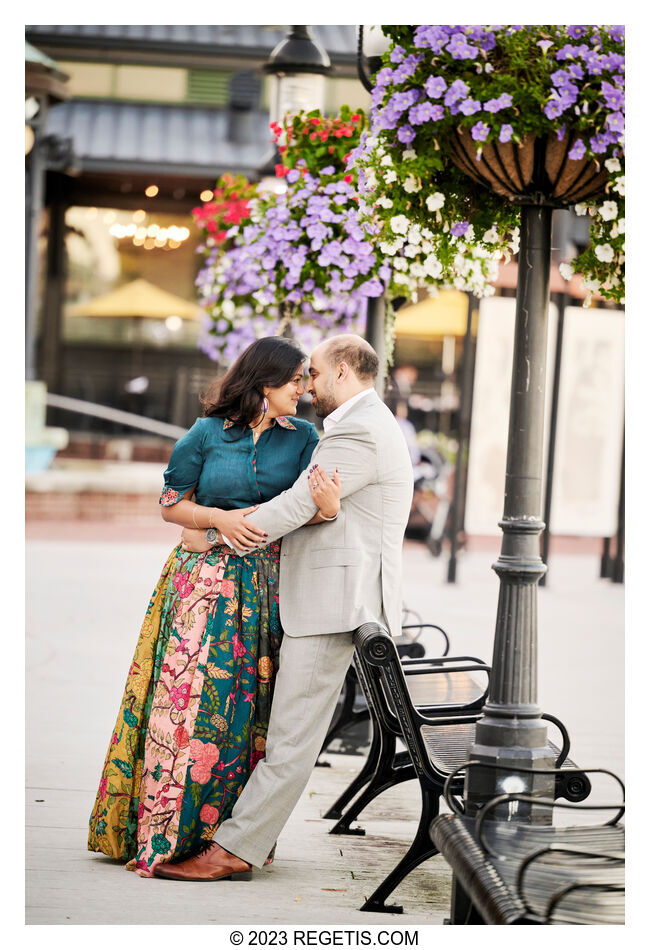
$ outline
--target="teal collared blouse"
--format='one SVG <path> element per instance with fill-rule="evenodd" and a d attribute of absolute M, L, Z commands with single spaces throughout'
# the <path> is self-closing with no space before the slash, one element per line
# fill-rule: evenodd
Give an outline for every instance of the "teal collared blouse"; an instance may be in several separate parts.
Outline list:
<path fill-rule="evenodd" d="M 308 465 L 318 440 L 316 429 L 311 423 L 299 418 L 276 417 L 274 424 L 264 431 L 255 444 L 249 426 L 242 436 L 241 428 L 229 420 L 213 416 L 198 418 L 193 426 L 174 446 L 168 467 L 164 474 L 164 486 L 160 499 L 161 506 L 175 505 L 189 488 L 196 486 L 195 501 L 201 506 L 215 506 L 226 510 L 253 505 L 269 500 L 290 487 Z"/>

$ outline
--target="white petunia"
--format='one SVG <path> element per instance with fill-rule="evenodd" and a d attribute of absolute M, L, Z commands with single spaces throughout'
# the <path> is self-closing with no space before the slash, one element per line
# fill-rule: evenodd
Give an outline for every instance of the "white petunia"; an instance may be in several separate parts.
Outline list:
<path fill-rule="evenodd" d="M 614 257 L 614 251 L 610 244 L 606 244 L 602 245 L 596 245 L 595 250 L 595 255 L 601 262 L 608 263 L 612 261 Z"/>
<path fill-rule="evenodd" d="M 613 186 L 612 185 L 612 190 L 623 196 L 625 195 L 625 176 L 621 176 L 617 178 Z"/>
<path fill-rule="evenodd" d="M 617 223 L 617 226 L 619 234 L 624 234 L 625 232 L 625 218 L 620 218 Z"/>
<path fill-rule="evenodd" d="M 376 200 L 376 204 L 379 206 L 387 209 L 393 207 L 393 201 L 386 196 L 382 196 Z"/>
<path fill-rule="evenodd" d="M 561 275 L 565 280 L 569 281 L 573 277 L 574 273 L 573 267 L 569 263 L 563 262 L 559 264 L 559 271 Z"/>
<path fill-rule="evenodd" d="M 405 161 L 414 160 L 417 158 L 417 154 L 415 150 L 411 149 L 407 149 L 402 152 L 402 159 Z"/>
<path fill-rule="evenodd" d="M 587 214 L 588 207 L 586 203 L 577 203 L 574 208 L 576 215 L 583 216 Z"/>
<path fill-rule="evenodd" d="M 391 256 L 397 253 L 404 246 L 404 238 L 397 236 L 393 242 L 383 241 L 379 243 L 380 250 L 385 254 Z"/>
<path fill-rule="evenodd" d="M 442 275 L 442 266 L 439 260 L 435 256 L 434 254 L 430 254 L 424 259 L 423 265 L 425 272 L 431 277 L 435 279 Z"/>
<path fill-rule="evenodd" d="M 419 252 L 419 248 L 415 245 L 407 242 L 404 249 L 404 253 L 407 257 L 412 258 L 416 257 Z"/>
<path fill-rule="evenodd" d="M 482 240 L 486 243 L 495 243 L 499 240 L 499 236 L 493 227 L 484 233 Z"/>
<path fill-rule="evenodd" d="M 420 226 L 417 224 L 412 224 L 409 229 L 408 234 L 408 239 L 409 243 L 416 245 L 421 243 L 421 235 Z"/>
<path fill-rule="evenodd" d="M 415 193 L 421 190 L 421 185 L 418 181 L 413 175 L 409 175 L 405 180 L 403 185 L 404 189 L 407 193 Z"/>
<path fill-rule="evenodd" d="M 439 209 L 443 206 L 445 202 L 445 198 L 443 194 L 439 192 L 437 192 L 427 197 L 426 202 L 427 207 L 429 211 L 435 211 Z"/>
<path fill-rule="evenodd" d="M 406 235 L 408 231 L 410 223 L 408 218 L 404 215 L 392 216 L 390 223 L 392 231 L 397 234 Z"/>
<path fill-rule="evenodd" d="M 432 231 L 428 228 L 423 226 L 422 230 L 422 234 L 423 238 L 430 240 L 432 239 L 434 235 Z"/>
<path fill-rule="evenodd" d="M 390 155 L 386 154 L 387 155 L 383 155 L 380 161 L 380 164 L 384 166 L 391 166 L 393 163 L 392 159 Z"/>
<path fill-rule="evenodd" d="M 616 202 L 612 201 L 605 201 L 598 210 L 602 218 L 607 221 L 616 219 L 618 212 L 618 207 Z"/>
<path fill-rule="evenodd" d="M 385 173 L 384 180 L 387 183 L 391 183 L 397 180 L 397 175 L 395 171 L 390 169 Z"/>
<path fill-rule="evenodd" d="M 393 263 L 395 270 L 400 271 L 406 271 L 408 268 L 408 264 L 405 258 L 399 257 L 394 260 Z"/>
<path fill-rule="evenodd" d="M 605 161 L 604 164 L 607 170 L 612 173 L 621 170 L 621 166 L 619 160 L 615 158 L 610 158 Z"/>

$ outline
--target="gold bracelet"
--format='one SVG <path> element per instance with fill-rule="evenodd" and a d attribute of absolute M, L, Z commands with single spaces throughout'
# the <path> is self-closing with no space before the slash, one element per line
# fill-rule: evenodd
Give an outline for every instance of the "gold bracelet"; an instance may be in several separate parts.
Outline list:
<path fill-rule="evenodd" d="M 197 523 L 195 515 L 196 508 L 199 506 L 195 504 L 192 512 L 192 516 L 193 522 L 196 528 L 200 530 L 200 526 Z"/>
<path fill-rule="evenodd" d="M 209 527 L 214 527 L 214 525 L 212 523 L 212 512 L 216 511 L 218 509 L 214 508 L 212 508 L 210 509 L 209 520 Z"/>

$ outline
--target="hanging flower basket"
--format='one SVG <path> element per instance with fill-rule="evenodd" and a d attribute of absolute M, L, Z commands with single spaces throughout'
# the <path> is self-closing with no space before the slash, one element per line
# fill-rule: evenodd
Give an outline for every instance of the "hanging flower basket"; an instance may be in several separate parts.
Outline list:
<path fill-rule="evenodd" d="M 559 207 L 570 205 L 603 193 L 608 179 L 608 172 L 595 160 L 586 158 L 574 159 L 569 156 L 577 141 L 576 136 L 565 136 L 561 141 L 555 136 L 538 138 L 532 135 L 525 136 L 521 143 L 492 141 L 479 147 L 468 130 L 458 129 L 450 134 L 450 153 L 453 163 L 475 181 L 497 194 L 522 203 L 550 204 Z"/>
<path fill-rule="evenodd" d="M 370 128 L 351 155 L 349 165 L 359 172 L 359 187 L 371 220 L 379 225 L 378 244 L 409 292 L 414 294 L 423 281 L 430 287 L 454 287 L 481 295 L 489 293 L 497 263 L 516 251 L 521 203 L 545 203 L 558 208 L 574 205 L 577 213 L 591 216 L 591 245 L 570 264 L 563 264 L 563 273 L 581 271 L 588 291 L 624 303 L 625 218 L 624 133 L 625 89 L 624 27 L 620 26 L 503 26 L 421 25 L 381 27 L 392 43 L 374 80 Z"/>

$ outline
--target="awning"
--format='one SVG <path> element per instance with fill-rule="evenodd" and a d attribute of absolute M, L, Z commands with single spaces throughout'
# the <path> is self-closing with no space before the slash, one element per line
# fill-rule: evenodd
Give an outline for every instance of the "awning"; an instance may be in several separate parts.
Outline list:
<path fill-rule="evenodd" d="M 410 306 L 401 308 L 396 316 L 395 329 L 397 337 L 405 338 L 436 339 L 448 336 L 464 336 L 466 332 L 468 305 L 468 296 L 464 293 L 453 290 L 439 292 L 439 296 L 429 298 Z"/>
<path fill-rule="evenodd" d="M 75 156 L 82 171 L 157 174 L 216 178 L 226 170 L 238 171 L 251 177 L 270 149 L 270 134 L 268 128 L 268 113 L 254 110 L 248 114 L 248 141 L 236 142 L 231 140 L 231 110 L 211 108 L 89 100 L 74 100 L 55 106 L 48 115 L 47 132 L 72 139 Z"/>
<path fill-rule="evenodd" d="M 200 311 L 197 305 L 166 291 L 144 279 L 137 279 L 108 293 L 71 307 L 69 312 L 71 316 L 123 318 L 139 318 L 164 320 L 171 316 L 178 316 L 186 320 L 199 319 Z"/>

